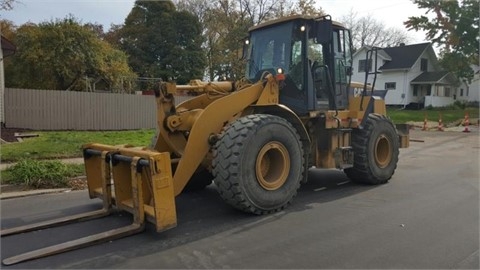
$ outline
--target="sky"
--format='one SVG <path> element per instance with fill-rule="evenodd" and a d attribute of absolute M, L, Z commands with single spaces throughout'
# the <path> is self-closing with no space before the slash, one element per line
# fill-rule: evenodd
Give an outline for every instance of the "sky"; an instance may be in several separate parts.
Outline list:
<path fill-rule="evenodd" d="M 39 23 L 40 22 L 54 20 L 58 18 L 62 19 L 71 14 L 82 22 L 87 23 L 89 22 L 102 24 L 106 32 L 109 29 L 111 24 L 122 24 L 132 8 L 134 4 L 135 0 L 18 0 L 12 11 L 1 11 L 0 18 L 9 20 L 18 26 L 27 22 Z M 409 16 L 416 16 L 424 14 L 424 10 L 421 10 L 409 0 L 317 0 L 317 5 L 323 9 L 326 13 L 331 15 L 334 21 L 352 11 L 357 13 L 359 17 L 368 16 L 372 16 L 389 27 L 404 28 L 403 22 L 407 20 Z M 425 36 L 424 32 L 407 31 L 410 38 L 409 44 L 425 42 Z"/>

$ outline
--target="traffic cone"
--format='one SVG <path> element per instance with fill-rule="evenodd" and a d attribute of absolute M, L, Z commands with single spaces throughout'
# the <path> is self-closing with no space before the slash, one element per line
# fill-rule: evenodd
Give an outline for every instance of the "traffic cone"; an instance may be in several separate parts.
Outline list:
<path fill-rule="evenodd" d="M 440 131 L 444 131 L 444 125 L 443 127 L 442 117 L 441 113 L 439 113 L 439 117 L 438 126 L 437 130 Z"/>
<path fill-rule="evenodd" d="M 470 132 L 468 126 L 469 128 L 469 115 L 468 110 L 465 114 L 464 124 L 465 128 L 464 128 L 463 132 L 467 132 L 466 133 Z"/>
<path fill-rule="evenodd" d="M 424 117 L 424 122 L 423 126 L 422 131 L 426 131 L 427 129 L 427 115 L 425 112 Z"/>

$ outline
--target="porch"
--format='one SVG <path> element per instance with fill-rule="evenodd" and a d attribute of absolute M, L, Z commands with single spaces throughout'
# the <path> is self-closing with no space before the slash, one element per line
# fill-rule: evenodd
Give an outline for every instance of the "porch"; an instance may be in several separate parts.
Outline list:
<path fill-rule="evenodd" d="M 411 81 L 411 87 L 413 90 L 411 102 L 412 105 L 418 108 L 422 108 L 430 106 L 435 107 L 442 107 L 447 106 L 453 103 L 455 99 L 454 90 L 455 90 L 454 85 L 455 79 L 452 74 L 446 71 L 440 71 L 438 72 L 424 72 Z"/>

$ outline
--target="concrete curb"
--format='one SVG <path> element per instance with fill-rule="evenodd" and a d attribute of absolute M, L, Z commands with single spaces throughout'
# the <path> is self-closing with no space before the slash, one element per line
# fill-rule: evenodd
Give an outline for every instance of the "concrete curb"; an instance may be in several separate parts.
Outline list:
<path fill-rule="evenodd" d="M 61 189 L 44 189 L 34 190 L 18 191 L 4 192 L 0 193 L 0 200 L 16 198 L 31 196 L 38 195 L 49 194 L 66 192 L 70 192 L 72 190 L 69 188 L 63 188 Z"/>

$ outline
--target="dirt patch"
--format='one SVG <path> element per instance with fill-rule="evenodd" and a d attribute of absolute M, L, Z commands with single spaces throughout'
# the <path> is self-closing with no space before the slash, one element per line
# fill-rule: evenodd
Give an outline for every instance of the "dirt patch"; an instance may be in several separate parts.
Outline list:
<path fill-rule="evenodd" d="M 18 142 L 17 138 L 15 137 L 15 133 L 24 133 L 32 131 L 27 129 L 11 128 L 6 128 L 2 126 L 1 125 L 0 132 L 0 136 L 3 141 L 8 142 Z"/>
<path fill-rule="evenodd" d="M 82 190 L 87 188 L 87 181 L 86 176 L 82 176 L 78 177 L 69 179 L 68 183 L 69 187 L 73 190 Z"/>

